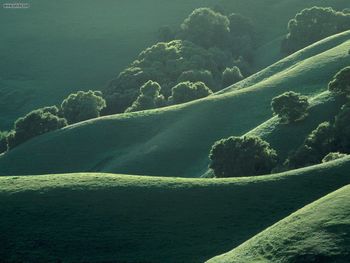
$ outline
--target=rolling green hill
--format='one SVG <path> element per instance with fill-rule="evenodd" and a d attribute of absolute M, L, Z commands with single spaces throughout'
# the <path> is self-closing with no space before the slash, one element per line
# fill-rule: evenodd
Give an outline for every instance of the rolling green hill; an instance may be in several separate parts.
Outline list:
<path fill-rule="evenodd" d="M 129 262 L 177 262 L 196 263 L 204 261 L 237 246 L 298 209 L 341 187 L 350 183 L 348 172 L 350 168 L 350 158 L 345 158 L 334 162 L 275 175 L 232 179 L 195 179 L 146 177 L 104 174 L 77 174 L 30 176 L 0 177 L 0 244 L 0 258 L 5 261 L 44 262 Z"/>
<path fill-rule="evenodd" d="M 233 135 L 241 135 L 250 131 L 271 118 L 270 102 L 272 98 L 286 91 L 292 90 L 310 95 L 316 95 L 326 90 L 327 84 L 334 74 L 350 63 L 350 57 L 348 53 L 350 46 L 350 30 L 320 42 L 285 59 L 260 72 L 239 84 L 242 88 L 231 88 L 219 94 L 197 101 L 177 106 L 137 113 L 116 115 L 83 122 L 33 139 L 14 149 L 0 158 L 0 174 L 8 175 L 80 172 L 108 172 L 130 174 L 168 176 L 197 177 L 206 171 L 208 160 L 207 156 L 211 146 L 216 140 Z M 316 120 L 310 118 L 308 122 L 311 126 L 304 130 L 305 135 L 317 125 Z M 296 141 L 298 145 L 302 138 L 298 137 Z M 329 118 L 329 114 L 318 118 Z M 274 146 L 279 143 L 273 142 Z"/>
<path fill-rule="evenodd" d="M 350 261 L 350 186 L 347 186 L 299 210 L 241 245 L 232 251 L 207 261 L 209 263 L 250 263 L 254 262 L 293 263 L 325 262 L 330 263 L 346 263 Z"/>
<path fill-rule="evenodd" d="M 132 61 L 140 51 L 155 42 L 155 33 L 161 25 L 178 26 L 185 17 L 196 7 L 211 6 L 222 2 L 211 0 L 179 0 L 175 1 L 155 0 L 140 1 L 134 0 L 105 0 L 101 2 L 92 0 L 54 1 L 28 0 L 32 7 L 24 10 L 0 9 L 0 33 L 2 41 L 0 48 L 0 94 L 2 98 L 0 104 L 0 129 L 11 129 L 14 120 L 35 108 L 58 103 L 71 92 L 79 90 L 100 89 L 122 69 Z M 310 1 L 296 0 L 266 0 L 262 1 L 250 0 L 223 0 L 224 11 L 241 13 L 252 18 L 256 24 L 259 35 L 259 43 L 256 49 L 255 69 L 259 70 L 280 59 L 279 48 L 281 36 L 285 34 L 288 20 L 303 8 L 315 5 L 322 6 L 331 6 L 339 10 L 349 6 L 346 0 L 314 0 Z"/>
<path fill-rule="evenodd" d="M 0 9 L 0 33 L 1 37 L 0 54 L 0 93 L 2 98 L 0 104 L 0 129 L 6 129 L 11 127 L 14 120 L 32 110 L 39 107 L 58 103 L 71 92 L 79 90 L 100 89 L 134 59 L 139 52 L 156 41 L 156 33 L 160 26 L 167 24 L 172 25 L 178 25 L 195 7 L 211 5 L 212 0 L 179 0 L 175 1 L 167 0 L 149 0 L 145 1 L 129 0 L 104 0 L 103 2 L 91 0 L 81 0 L 71 1 L 67 0 L 53 1 L 27 0 L 31 5 L 30 9 L 20 10 Z"/>
<path fill-rule="evenodd" d="M 0 262 L 62 262 L 170 263 L 227 262 L 248 263 L 261 262 L 282 263 L 325 262 L 344 263 L 350 261 L 350 156 L 326 163 L 272 175 L 219 179 L 198 177 L 208 176 L 208 153 L 215 140 L 234 135 L 256 135 L 269 142 L 277 151 L 281 162 L 302 143 L 305 137 L 322 122 L 333 119 L 345 101 L 327 92 L 327 83 L 340 69 L 350 65 L 350 31 L 326 38 L 283 59 L 279 52 L 280 40 L 285 33 L 288 20 L 303 8 L 315 5 L 333 7 L 339 10 L 349 6 L 348 0 L 189 0 L 161 0 L 49 1 L 29 0 L 31 8 L 23 10 L 0 9 L 0 96 L 0 129 L 9 128 L 16 118 L 35 108 L 56 103 L 75 90 L 100 89 L 143 49 L 154 43 L 157 29 L 163 25 L 178 25 L 196 7 L 220 4 L 225 12 L 237 12 L 252 18 L 257 26 L 258 36 L 254 66 L 257 73 L 209 97 L 183 104 L 152 110 L 108 116 L 81 122 L 34 138 L 0 156 Z M 311 104 L 307 118 L 294 124 L 280 124 L 277 117 L 272 116 L 270 103 L 272 98 L 290 90 L 309 96 Z"/>

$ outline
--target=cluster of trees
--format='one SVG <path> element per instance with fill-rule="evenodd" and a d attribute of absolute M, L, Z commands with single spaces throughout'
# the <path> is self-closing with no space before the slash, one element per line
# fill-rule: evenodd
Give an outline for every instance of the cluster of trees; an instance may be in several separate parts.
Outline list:
<path fill-rule="evenodd" d="M 15 121 L 13 129 L 9 132 L 4 132 L 0 133 L 0 153 L 5 152 L 32 138 L 43 134 L 52 131 L 59 129 L 71 124 L 100 116 L 100 112 L 106 105 L 105 101 L 102 97 L 101 91 L 90 91 L 85 92 L 81 91 L 70 95 L 65 99 L 59 107 L 55 106 L 46 107 L 34 110 L 22 117 L 21 117 Z"/>
<path fill-rule="evenodd" d="M 347 102 L 333 120 L 329 122 L 323 122 L 313 131 L 308 135 L 303 143 L 287 160 L 285 164 L 288 168 L 297 168 L 328 161 L 340 156 L 350 153 L 350 102 Z M 350 67 L 346 67 L 336 74 L 333 79 L 329 84 L 329 90 L 336 96 L 340 96 L 346 99 L 350 96 Z"/>
<path fill-rule="evenodd" d="M 288 33 L 283 41 L 281 47 L 283 53 L 290 54 L 324 38 L 350 29 L 350 14 L 347 9 L 342 12 L 338 12 L 329 7 L 328 8 L 322 7 L 313 7 L 311 8 L 307 8 L 296 14 L 295 18 L 291 19 L 288 24 Z"/>
<path fill-rule="evenodd" d="M 203 98 L 209 96 L 212 92 L 206 85 L 205 83 L 200 81 L 194 82 L 189 81 L 181 82 L 174 86 L 171 90 L 171 95 L 166 99 L 161 93 L 162 88 L 159 83 L 153 81 L 149 81 L 142 85 L 140 89 L 139 95 L 129 108 L 124 112 L 132 112 L 163 107 L 166 106 L 178 104 L 183 103 L 197 99 Z"/>
<path fill-rule="evenodd" d="M 182 23 L 180 29 L 175 31 L 166 26 L 161 28 L 158 33 L 160 42 L 141 52 L 134 62 L 114 79 L 110 83 L 104 90 L 104 97 L 107 102 L 107 107 L 102 114 L 108 114 L 128 111 L 139 107 L 133 104 L 145 97 L 140 92 L 140 88 L 149 81 L 157 82 L 161 87 L 158 94 L 168 101 L 173 89 L 177 84 L 188 81 L 195 83 L 202 82 L 212 91 L 217 91 L 240 80 L 249 73 L 249 63 L 255 36 L 254 26 L 250 19 L 237 14 L 224 15 L 209 8 L 200 8 L 193 11 Z"/>

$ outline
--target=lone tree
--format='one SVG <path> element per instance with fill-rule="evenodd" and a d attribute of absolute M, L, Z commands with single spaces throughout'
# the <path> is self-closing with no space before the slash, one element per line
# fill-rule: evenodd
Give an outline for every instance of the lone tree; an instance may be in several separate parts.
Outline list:
<path fill-rule="evenodd" d="M 174 87 L 172 89 L 172 94 L 169 98 L 169 102 L 173 104 L 178 104 L 183 103 L 194 100 L 206 97 L 211 94 L 212 94 L 212 91 L 202 82 L 195 82 L 195 83 L 187 81 L 188 82 L 183 82 L 178 84 Z"/>
<path fill-rule="evenodd" d="M 62 112 L 64 116 L 67 120 L 69 124 L 71 124 L 90 119 L 94 118 L 99 117 L 102 109 L 106 107 L 106 102 L 102 97 L 102 93 L 99 91 L 92 91 L 90 90 L 86 92 L 82 91 L 76 92 L 78 93 L 71 94 L 62 102 L 61 106 Z"/>
<path fill-rule="evenodd" d="M 244 78 L 240 70 L 237 66 L 235 66 L 231 68 L 226 68 L 222 75 L 222 85 L 224 88 L 229 86 L 243 79 Z"/>
<path fill-rule="evenodd" d="M 48 132 L 56 130 L 61 128 L 67 125 L 66 119 L 58 117 L 49 112 L 45 112 L 41 109 L 32 111 L 25 116 L 20 118 L 16 121 L 14 125 L 14 129 L 8 136 L 8 142 L 9 150 L 28 140 L 32 138 Z"/>
<path fill-rule="evenodd" d="M 225 16 L 221 14 L 216 12 L 209 8 L 198 8 L 191 13 L 188 18 L 186 18 L 181 26 L 182 31 L 181 34 L 183 38 L 192 42 L 205 48 L 215 47 L 224 48 L 228 47 L 228 44 L 230 36 L 230 31 L 229 27 L 230 23 L 229 19 Z"/>
<path fill-rule="evenodd" d="M 125 112 L 131 112 L 157 108 L 165 105 L 165 101 L 164 96 L 160 94 L 161 89 L 160 85 L 156 82 L 150 80 L 140 87 L 140 94 L 137 98 L 133 103 Z"/>
<path fill-rule="evenodd" d="M 255 136 L 246 136 L 242 137 L 231 137 L 217 141 L 212 147 L 209 157 L 211 161 L 209 166 L 214 172 L 216 177 L 233 177 L 250 176 L 266 174 L 270 173 L 272 169 L 276 166 L 278 157 L 276 151 L 270 147 L 269 143 Z"/>
<path fill-rule="evenodd" d="M 273 99 L 271 104 L 274 114 L 280 116 L 282 123 L 289 123 L 297 121 L 302 119 L 307 116 L 307 112 L 309 105 L 308 98 L 292 91 L 288 91 L 274 98 Z"/>
<path fill-rule="evenodd" d="M 324 38 L 350 29 L 350 14 L 336 11 L 329 7 L 328 8 L 322 7 L 313 7 L 311 8 L 307 8 L 296 14 L 295 18 L 291 19 L 288 24 L 288 33 L 282 44 L 282 51 L 288 54 L 292 53 L 307 46 Z"/>
<path fill-rule="evenodd" d="M 346 96 L 350 96 L 350 66 L 348 66 L 343 69 L 336 74 L 333 79 L 329 84 L 328 87 L 330 91 L 336 94 Z"/>

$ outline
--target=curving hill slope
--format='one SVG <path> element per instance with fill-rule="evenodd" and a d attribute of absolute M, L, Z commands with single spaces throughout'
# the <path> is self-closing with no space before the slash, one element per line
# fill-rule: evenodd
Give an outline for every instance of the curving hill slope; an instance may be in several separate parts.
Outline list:
<path fill-rule="evenodd" d="M 200 179 L 164 178 L 103 174 L 75 174 L 32 176 L 0 177 L 0 258 L 5 261 L 24 262 L 116 262 L 134 263 L 139 262 L 174 262 L 198 263 L 237 246 L 298 209 L 341 187 L 350 183 L 348 172 L 350 168 L 350 157 L 338 161 L 276 175 L 231 179 Z"/>
<path fill-rule="evenodd" d="M 230 252 L 207 261 L 209 263 L 245 263 L 260 262 L 269 263 L 308 263 L 312 262 L 343 263 L 350 262 L 350 185 L 341 189 L 324 197 L 317 201 L 301 209 L 247 241 Z"/>
<path fill-rule="evenodd" d="M 288 90 L 292 90 L 307 94 L 317 94 L 325 90 L 328 82 L 335 73 L 350 63 L 350 57 L 348 53 L 350 46 L 350 31 L 328 40 L 335 45 L 326 51 L 314 46 L 320 53 L 297 62 L 292 55 L 280 63 L 288 66 L 282 70 L 274 71 L 276 64 L 271 67 L 270 77 L 262 80 L 258 79 L 249 87 L 208 97 L 204 99 L 174 107 L 136 113 L 116 115 L 88 121 L 48 134 L 33 139 L 0 157 L 0 174 L 8 175 L 80 172 L 93 171 L 147 175 L 197 177 L 206 171 L 208 160 L 207 156 L 211 146 L 216 140 L 233 135 L 241 135 L 246 133 L 271 118 L 270 102 L 272 98 Z M 297 52 L 295 56 L 301 55 Z"/>
<path fill-rule="evenodd" d="M 347 0 L 275 0 L 262 1 L 252 0 L 224 0 L 220 1 L 208 0 L 149 0 L 145 1 L 129 0 L 122 0 L 116 1 L 106 0 L 102 3 L 94 0 L 58 1 L 49 1 L 27 0 L 32 5 L 29 9 L 19 10 L 0 9 L 0 17 L 2 44 L 0 48 L 0 93 L 3 98 L 0 103 L 0 129 L 10 129 L 14 120 L 35 108 L 60 102 L 68 93 L 79 90 L 99 89 L 125 66 L 131 62 L 140 51 L 155 42 L 155 33 L 161 25 L 167 25 L 178 26 L 183 20 L 194 8 L 213 5 L 223 2 L 224 9 L 229 12 L 241 13 L 250 17 L 256 22 L 260 35 L 256 55 L 256 68 L 260 69 L 278 60 L 281 56 L 279 52 L 280 39 L 286 32 L 287 21 L 303 8 L 315 5 L 322 6 L 331 6 L 339 10 L 349 6 Z"/>

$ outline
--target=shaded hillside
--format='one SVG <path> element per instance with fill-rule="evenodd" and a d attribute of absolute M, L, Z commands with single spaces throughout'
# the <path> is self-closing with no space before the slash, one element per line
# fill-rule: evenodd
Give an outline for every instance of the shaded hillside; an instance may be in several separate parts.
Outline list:
<path fill-rule="evenodd" d="M 207 261 L 211 263 L 217 262 L 224 263 L 245 263 L 258 262 L 289 263 L 293 262 L 302 263 L 316 262 L 339 263 L 346 263 L 350 261 L 350 186 L 347 186 L 301 209 L 249 240 L 230 252 Z"/>
<path fill-rule="evenodd" d="M 155 33 L 161 25 L 177 26 L 194 8 L 215 5 L 219 1 L 207 0 L 179 0 L 175 1 L 153 0 L 146 1 L 126 0 L 113 1 L 107 0 L 102 3 L 94 0 L 62 1 L 47 1 L 29 0 L 31 8 L 24 10 L 0 9 L 0 16 L 2 43 L 0 47 L 0 94 L 2 98 L 0 105 L 0 129 L 10 129 L 14 120 L 35 108 L 57 103 L 70 93 L 77 90 L 100 89 L 114 76 L 134 59 L 139 52 L 156 41 Z M 257 26 L 259 34 L 255 65 L 257 70 L 267 66 L 281 58 L 279 51 L 280 39 L 286 32 L 287 21 L 303 8 L 315 5 L 324 6 L 332 6 L 339 10 L 349 6 L 346 0 L 314 0 L 306 2 L 302 0 L 266 0 L 262 1 L 250 0 L 224 0 L 224 10 L 232 12 L 241 13 L 253 19 Z"/>
<path fill-rule="evenodd" d="M 29 0 L 31 8 L 23 10 L 0 9 L 0 33 L 1 37 L 0 56 L 0 94 L 2 98 L 0 105 L 0 129 L 11 128 L 14 120 L 37 107 L 58 103 L 71 92 L 79 90 L 100 89 L 136 57 L 139 52 L 156 41 L 156 32 L 163 24 L 178 25 L 195 7 L 210 5 L 211 0 L 179 0 L 175 1 L 153 0 L 144 1 L 130 0 L 106 1 L 83 0 L 71 1 L 67 0 L 55 1 L 49 1 Z"/>
<path fill-rule="evenodd" d="M 96 171 L 148 175 L 192 177 L 200 176 L 206 170 L 208 162 L 208 153 L 211 146 L 216 140 L 233 135 L 243 135 L 272 117 L 270 103 L 272 98 L 286 91 L 292 90 L 306 94 L 317 94 L 325 90 L 329 81 L 333 75 L 350 62 L 348 51 L 350 47 L 350 41 L 346 41 L 350 35 L 350 31 L 331 38 L 327 45 L 329 49 L 325 51 L 317 45 L 313 45 L 315 55 L 299 61 L 295 60 L 294 56 L 300 56 L 299 52 L 260 73 L 269 75 L 261 81 L 261 75 L 248 80 L 251 86 L 247 88 L 213 96 L 187 104 L 150 111 L 128 114 L 116 115 L 84 122 L 73 126 L 35 138 L 14 149 L 0 158 L 0 174 L 33 174 Z"/>
<path fill-rule="evenodd" d="M 43 261 L 86 262 L 111 262 L 117 260 L 128 263 L 142 262 L 146 259 L 151 262 L 201 262 L 216 255 L 223 253 L 247 240 L 269 226 L 305 205 L 349 183 L 350 158 L 346 158 L 342 160 L 278 175 L 233 179 L 197 179 L 163 178 L 100 174 L 77 174 L 34 176 L 0 177 L 0 244 L 0 259 L 7 260 L 33 262 Z"/>

